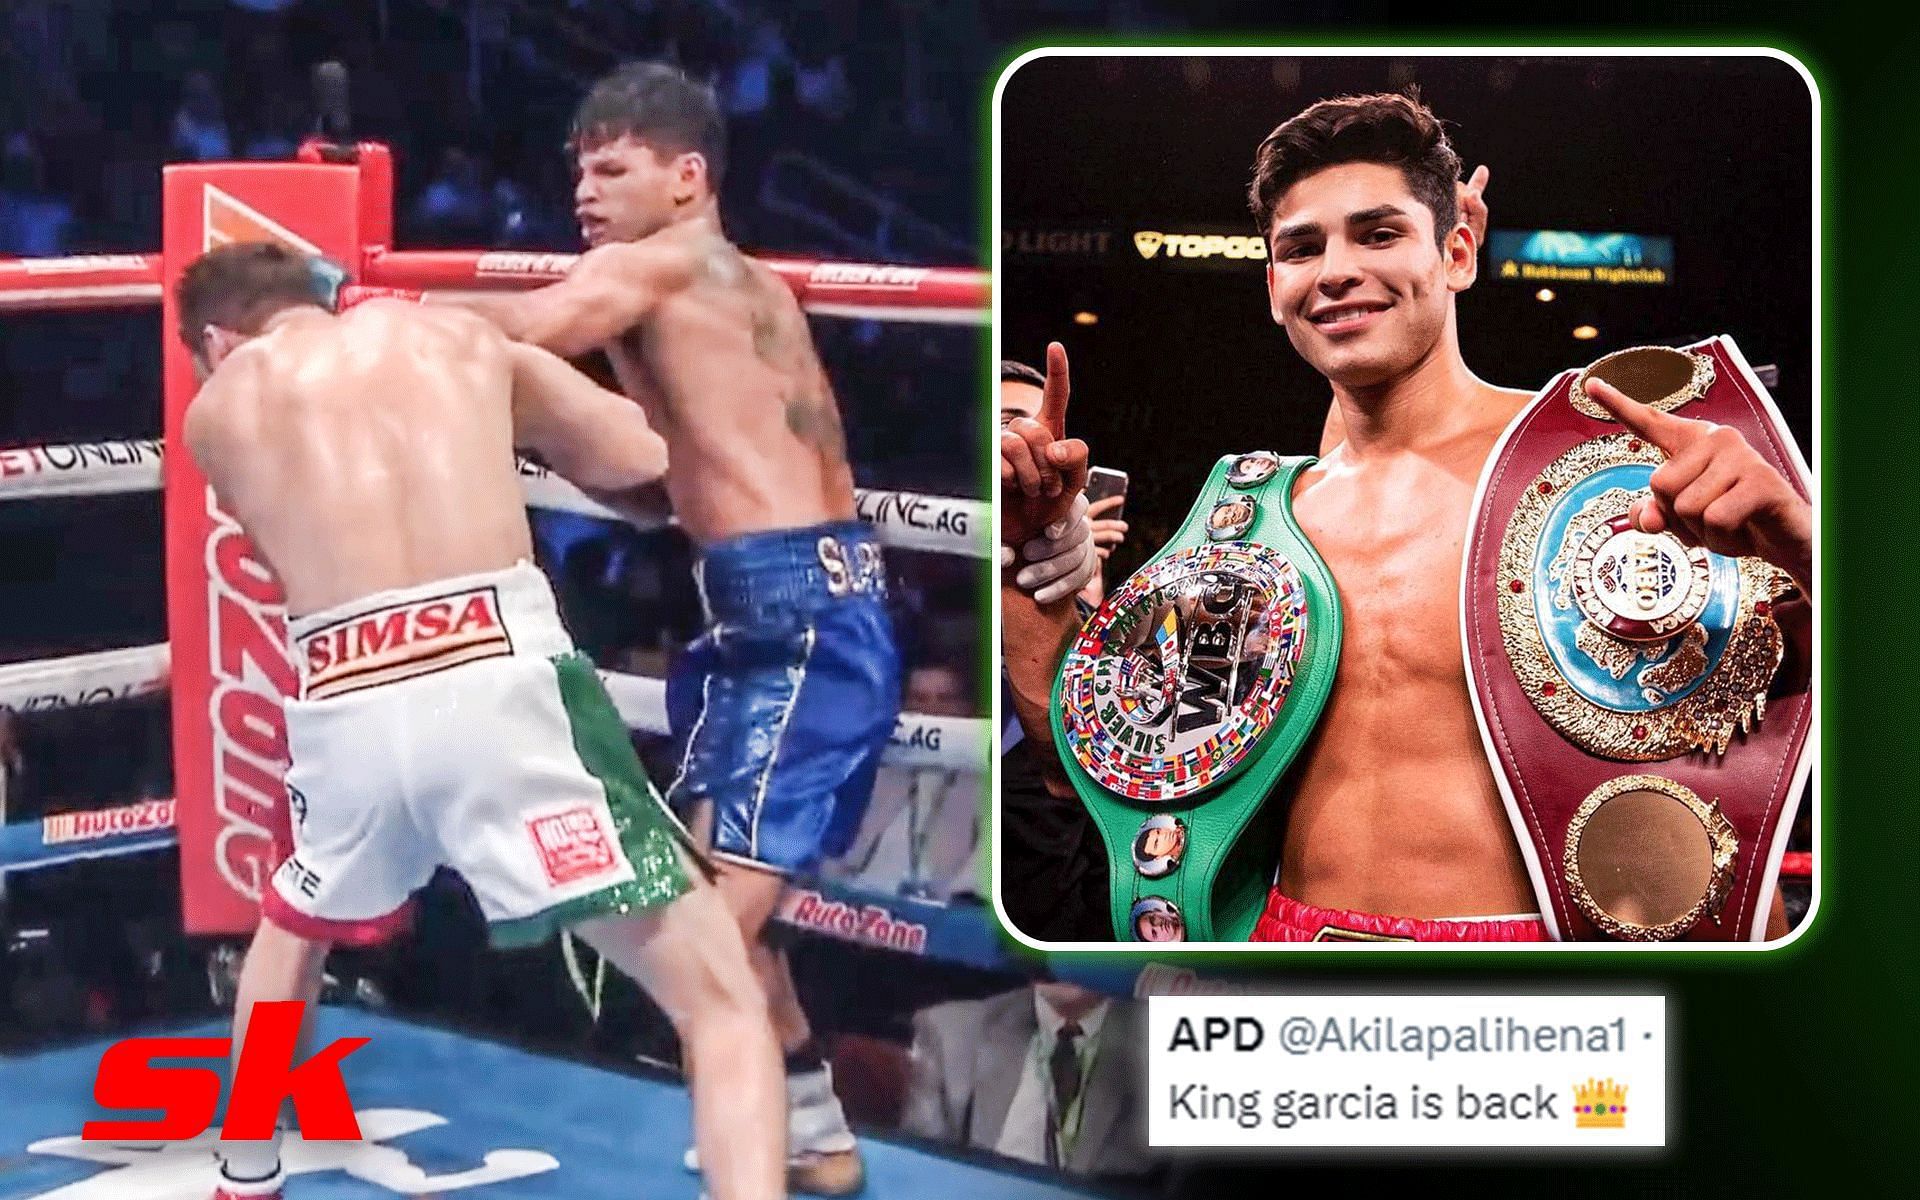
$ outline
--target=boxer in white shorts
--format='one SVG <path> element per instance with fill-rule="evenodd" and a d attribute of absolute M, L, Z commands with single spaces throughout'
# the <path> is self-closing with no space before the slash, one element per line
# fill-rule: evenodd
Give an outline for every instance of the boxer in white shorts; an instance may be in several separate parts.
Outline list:
<path fill-rule="evenodd" d="M 408 895 L 443 864 L 463 872 L 501 944 L 524 944 L 566 925 L 650 991 L 677 1028 L 689 1059 L 696 1135 L 714 1198 L 763 1200 L 783 1195 L 785 1120 L 781 1059 L 737 923 L 645 777 L 591 663 L 573 651 L 545 579 L 527 563 L 533 549 L 512 451 L 518 446 L 540 454 L 555 471 L 619 511 L 665 472 L 665 447 L 638 406 L 597 386 L 550 353 L 509 341 L 473 314 L 354 294 L 325 263 L 275 245 L 239 243 L 207 253 L 188 267 L 174 293 L 181 333 L 204 384 L 185 415 L 184 439 L 220 501 L 245 531 L 284 589 L 301 693 L 286 704 L 294 849 L 273 876 L 239 984 L 235 1045 L 256 1002 L 315 999 L 328 945 L 377 940 L 404 922 Z M 280 1195 L 278 1140 L 222 1143 L 219 1198 Z"/>
<path fill-rule="evenodd" d="M 289 634 L 301 679 L 300 696 L 285 702 L 291 757 L 287 780 L 295 818 L 295 851 L 277 870 L 263 906 L 275 924 L 315 939 L 339 940 L 340 925 L 385 927 L 441 863 L 456 868 L 473 888 L 496 946 L 530 945 L 583 915 L 662 904 L 688 890 L 671 819 L 637 765 L 624 726 L 587 658 L 573 650 L 544 574 L 524 561 L 505 569 L 381 592 L 290 622 Z"/>

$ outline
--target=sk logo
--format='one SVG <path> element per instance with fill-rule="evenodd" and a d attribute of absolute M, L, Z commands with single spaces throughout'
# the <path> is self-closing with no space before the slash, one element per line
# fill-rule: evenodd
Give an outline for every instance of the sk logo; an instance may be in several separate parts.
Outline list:
<path fill-rule="evenodd" d="M 305 1141 L 296 1131 L 287 1132 L 281 1159 L 288 1176 L 338 1171 L 401 1196 L 434 1195 L 532 1176 L 557 1169 L 559 1161 L 547 1153 L 524 1149 L 488 1150 L 478 1167 L 432 1176 L 411 1161 L 404 1149 L 377 1144 L 448 1123 L 444 1116 L 415 1109 L 375 1109 L 356 1113 L 364 1141 Z M 218 1133 L 213 1131 L 190 1142 L 109 1144 L 66 1135 L 33 1142 L 27 1148 L 30 1153 L 98 1164 L 112 1169 L 35 1195 L 32 1200 L 205 1200 L 216 1183 L 216 1166 L 210 1149 Z"/>
<path fill-rule="evenodd" d="M 353 1140 L 361 1137 L 338 1063 L 368 1043 L 365 1037 L 338 1039 L 295 1067 L 303 1002 L 264 1002 L 256 1006 L 235 1062 L 223 1136 L 243 1140 L 270 1137 L 282 1104 L 291 1102 L 300 1131 L 318 1140 Z M 215 1117 L 221 1086 L 220 1074 L 208 1067 L 155 1066 L 155 1060 L 227 1057 L 233 1050 L 232 1040 L 219 1038 L 136 1038 L 113 1043 L 102 1057 L 93 1089 L 96 1102 L 111 1110 L 160 1110 L 164 1115 L 156 1121 L 88 1121 L 82 1128 L 83 1141 L 137 1139 L 186 1140 L 207 1131 Z M 297 866 L 297 858 L 288 858 L 286 866 Z"/>
<path fill-rule="evenodd" d="M 1152 259 L 1160 248 L 1164 240 L 1164 236 L 1161 232 L 1147 231 L 1138 231 L 1133 234 L 1133 240 L 1137 250 L 1144 259 Z"/>

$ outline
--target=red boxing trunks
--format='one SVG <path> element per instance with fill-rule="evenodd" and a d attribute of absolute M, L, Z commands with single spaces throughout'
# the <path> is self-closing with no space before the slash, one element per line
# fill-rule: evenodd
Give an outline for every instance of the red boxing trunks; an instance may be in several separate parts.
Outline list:
<path fill-rule="evenodd" d="M 1311 906 L 1291 899 L 1275 888 L 1270 892 L 1267 904 L 1249 940 L 1274 942 L 1381 941 L 1462 942 L 1527 942 L 1551 940 L 1544 924 L 1537 916 L 1443 919 L 1398 917 Z"/>

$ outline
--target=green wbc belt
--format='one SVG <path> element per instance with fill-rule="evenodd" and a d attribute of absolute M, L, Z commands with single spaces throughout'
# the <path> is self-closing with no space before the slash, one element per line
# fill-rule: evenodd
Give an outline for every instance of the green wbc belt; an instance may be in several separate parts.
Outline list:
<path fill-rule="evenodd" d="M 1235 941 L 1248 937 L 1265 902 L 1278 840 L 1252 835 L 1264 801 L 1311 732 L 1331 691 L 1341 642 L 1340 606 L 1333 578 L 1296 523 L 1291 506 L 1292 483 L 1314 458 L 1284 458 L 1265 451 L 1221 458 L 1174 539 L 1109 596 L 1072 642 L 1053 692 L 1052 727 L 1064 768 L 1101 832 L 1110 864 L 1112 925 L 1119 941 Z"/>

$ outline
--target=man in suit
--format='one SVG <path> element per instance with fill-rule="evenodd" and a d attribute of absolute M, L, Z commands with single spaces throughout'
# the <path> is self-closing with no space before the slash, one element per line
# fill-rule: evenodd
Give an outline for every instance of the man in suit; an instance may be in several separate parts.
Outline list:
<path fill-rule="evenodd" d="M 1050 981 L 989 998 L 936 1005 L 915 1015 L 911 1080 L 900 1127 L 907 1132 L 988 1151 L 1080 1175 L 1106 1177 L 1142 1176 L 1153 1168 L 1147 1152 L 1144 1079 L 1145 1010 L 1131 1002 L 1113 1000 L 1069 983 Z"/>

